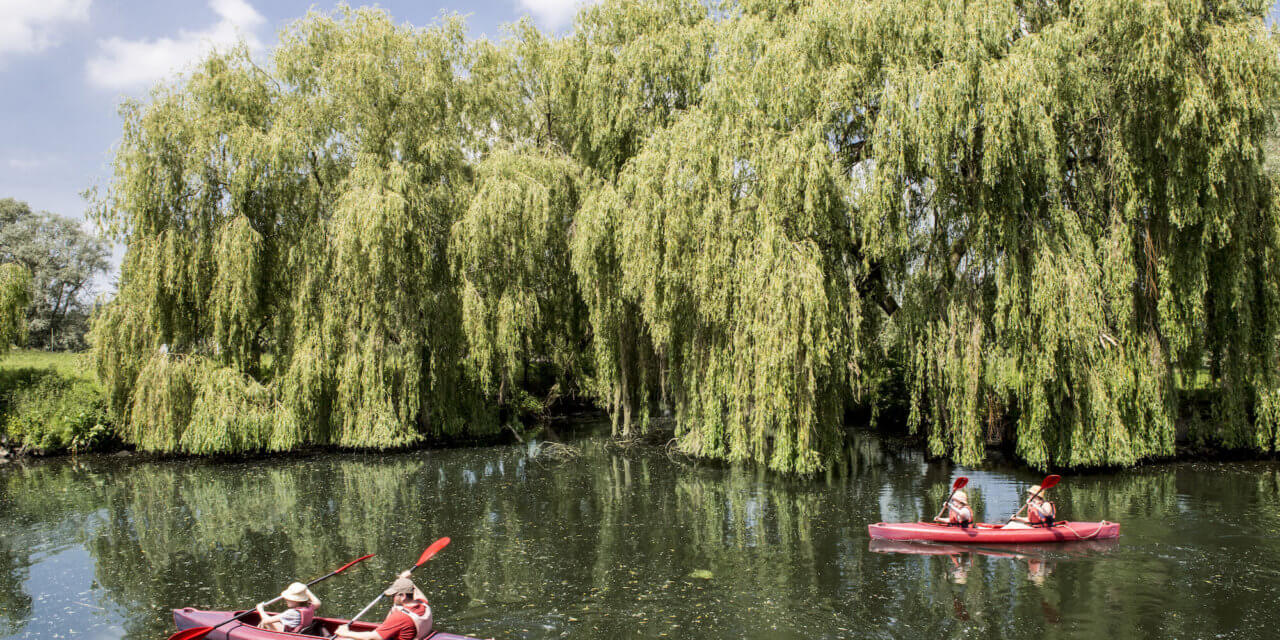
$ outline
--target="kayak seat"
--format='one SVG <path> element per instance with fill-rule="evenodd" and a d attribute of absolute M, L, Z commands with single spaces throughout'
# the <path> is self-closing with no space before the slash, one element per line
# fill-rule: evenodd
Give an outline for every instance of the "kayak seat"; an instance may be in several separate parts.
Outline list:
<path fill-rule="evenodd" d="M 325 638 L 333 637 L 334 633 L 325 625 L 325 621 L 320 619 L 314 619 L 312 623 L 305 628 L 298 631 L 299 634 Z"/>

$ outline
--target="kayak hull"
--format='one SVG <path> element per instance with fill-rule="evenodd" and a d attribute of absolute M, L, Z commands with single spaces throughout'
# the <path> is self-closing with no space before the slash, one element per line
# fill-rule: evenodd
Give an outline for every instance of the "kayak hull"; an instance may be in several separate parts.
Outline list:
<path fill-rule="evenodd" d="M 963 528 L 926 522 L 904 523 L 878 523 L 867 526 L 872 540 L 911 540 L 969 544 L 973 543 L 994 544 L 1055 543 L 1119 538 L 1120 524 L 1103 520 L 1102 522 L 1061 522 L 1050 528 L 1040 527 L 1006 528 L 999 524 L 978 523 L 968 528 Z"/>
<path fill-rule="evenodd" d="M 324 636 L 307 635 L 272 631 L 255 627 L 259 615 L 255 611 L 241 621 L 231 622 L 210 632 L 206 637 L 209 640 L 297 640 L 309 638 L 320 638 Z M 174 621 L 178 631 L 199 627 L 214 627 L 243 612 L 240 611 L 206 611 L 188 607 L 173 610 Z M 432 640 L 477 640 L 468 636 L 452 634 L 437 629 L 427 639 Z M 342 619 L 317 617 L 316 620 L 330 632 L 349 621 Z M 350 626 L 353 631 L 372 631 L 378 624 L 358 621 Z"/>

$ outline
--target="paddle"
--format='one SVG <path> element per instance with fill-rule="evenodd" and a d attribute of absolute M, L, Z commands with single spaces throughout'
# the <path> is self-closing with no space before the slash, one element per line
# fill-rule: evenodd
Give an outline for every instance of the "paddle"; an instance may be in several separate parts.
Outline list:
<path fill-rule="evenodd" d="M 242 613 L 214 626 L 195 627 L 177 632 L 169 636 L 168 640 L 197 640 L 203 638 L 210 632 L 217 628 L 256 612 L 256 609 L 251 608 Z M 307 588 L 340 573 L 352 566 L 374 556 L 369 554 L 352 561 L 330 573 L 306 583 Z M 269 605 L 281 600 L 284 596 L 279 596 L 263 604 Z"/>
<path fill-rule="evenodd" d="M 415 565 L 408 570 L 410 573 L 432 558 L 433 556 L 450 543 L 450 537 L 442 537 L 430 545 L 422 554 Z M 353 624 L 385 597 L 384 593 L 380 592 L 378 596 L 348 622 L 346 626 Z"/>
<path fill-rule="evenodd" d="M 1057 485 L 1062 478 L 1058 475 L 1048 475 L 1040 484 L 1040 489 L 1024 502 L 1022 506 L 1013 514 L 1006 523 L 1006 525 L 1012 523 L 1017 516 L 1037 497 L 1044 491 Z"/>
<path fill-rule="evenodd" d="M 936 518 L 941 518 L 946 511 L 948 503 L 950 502 L 956 491 L 957 491 L 967 486 L 968 478 L 961 476 L 956 479 L 953 484 L 951 493 L 948 496 L 944 502 L 943 507 Z"/>

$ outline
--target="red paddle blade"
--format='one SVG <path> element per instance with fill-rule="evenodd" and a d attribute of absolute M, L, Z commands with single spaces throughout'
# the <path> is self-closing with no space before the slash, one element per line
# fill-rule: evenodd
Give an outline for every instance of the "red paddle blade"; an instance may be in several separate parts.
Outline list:
<path fill-rule="evenodd" d="M 966 477 L 961 476 L 956 479 L 953 484 L 953 491 L 959 490 L 968 485 L 969 479 Z"/>
<path fill-rule="evenodd" d="M 1042 490 L 1046 490 L 1054 486 L 1060 482 L 1061 478 L 1059 475 L 1050 475 L 1043 480 L 1041 484 Z"/>
<path fill-rule="evenodd" d="M 195 640 L 203 637 L 215 628 L 204 625 L 203 627 L 195 627 L 188 629 L 179 631 L 169 636 L 167 640 Z"/>
<path fill-rule="evenodd" d="M 420 566 L 449 544 L 451 541 L 449 537 L 442 537 L 436 541 L 425 550 L 415 565 L 415 567 Z"/>
<path fill-rule="evenodd" d="M 333 574 L 338 574 L 356 564 L 374 556 L 376 554 L 369 554 L 354 560 L 344 565 L 340 568 L 334 571 Z"/>

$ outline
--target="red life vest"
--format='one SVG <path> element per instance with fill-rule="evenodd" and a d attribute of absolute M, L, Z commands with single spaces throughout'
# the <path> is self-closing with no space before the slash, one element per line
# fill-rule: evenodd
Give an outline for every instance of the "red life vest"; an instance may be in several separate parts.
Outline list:
<path fill-rule="evenodd" d="M 1034 526 L 1048 526 L 1053 522 L 1056 516 L 1056 507 L 1050 502 L 1045 501 L 1039 505 L 1030 505 L 1028 512 L 1028 519 L 1030 524 Z"/>
<path fill-rule="evenodd" d="M 423 640 L 430 635 L 433 629 L 433 625 L 432 612 L 430 607 L 427 603 L 420 601 L 415 601 L 416 604 L 421 604 L 423 612 L 421 615 L 415 613 L 407 607 L 396 605 L 395 610 L 402 613 L 412 620 L 415 626 L 415 640 Z"/>
<path fill-rule="evenodd" d="M 301 607 L 294 608 L 301 614 L 301 620 L 297 627 L 286 627 L 282 630 L 286 632 L 297 633 L 305 630 L 310 626 L 314 619 L 316 607 L 310 603 Z"/>
<path fill-rule="evenodd" d="M 973 518 L 971 509 L 967 506 L 962 506 L 958 507 L 954 505 L 949 505 L 949 524 L 954 525 L 964 526 L 972 523 Z"/>

